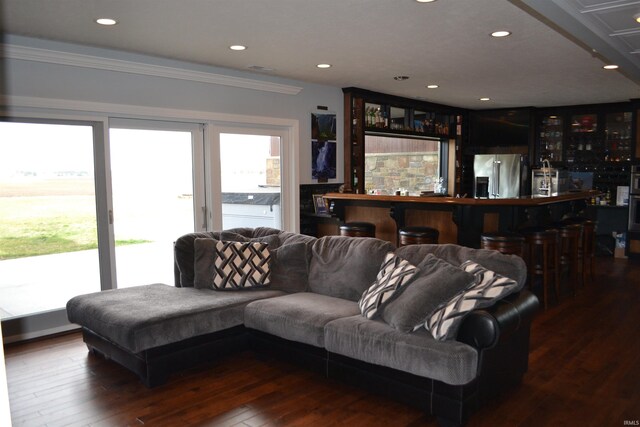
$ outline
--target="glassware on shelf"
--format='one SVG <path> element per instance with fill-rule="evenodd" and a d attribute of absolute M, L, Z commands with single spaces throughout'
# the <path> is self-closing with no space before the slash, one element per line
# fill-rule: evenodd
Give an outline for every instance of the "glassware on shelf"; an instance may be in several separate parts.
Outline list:
<path fill-rule="evenodd" d="M 624 161 L 631 160 L 631 142 L 632 116 L 631 112 L 621 112 L 619 113 L 611 113 L 606 115 L 605 126 L 606 143 L 608 151 L 610 152 L 610 161 Z"/>
<path fill-rule="evenodd" d="M 554 115 L 549 115 L 544 117 L 543 117 L 540 126 L 538 146 L 540 151 L 540 157 L 543 158 L 549 159 L 555 162 L 563 161 L 564 158 L 563 153 L 563 120 L 561 117 Z M 567 150 L 567 157 L 570 153 L 570 150 Z"/>
<path fill-rule="evenodd" d="M 595 114 L 584 114 L 582 115 L 573 115 L 571 119 L 571 132 L 586 133 L 596 132 L 598 128 L 597 115 Z"/>

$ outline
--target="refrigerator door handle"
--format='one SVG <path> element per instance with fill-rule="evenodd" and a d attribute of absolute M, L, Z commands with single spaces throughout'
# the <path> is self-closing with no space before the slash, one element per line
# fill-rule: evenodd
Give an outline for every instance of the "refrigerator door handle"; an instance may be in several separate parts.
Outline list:
<path fill-rule="evenodd" d="M 497 160 L 493 162 L 493 187 L 492 196 L 499 198 L 500 196 L 500 173 L 501 161 Z"/>

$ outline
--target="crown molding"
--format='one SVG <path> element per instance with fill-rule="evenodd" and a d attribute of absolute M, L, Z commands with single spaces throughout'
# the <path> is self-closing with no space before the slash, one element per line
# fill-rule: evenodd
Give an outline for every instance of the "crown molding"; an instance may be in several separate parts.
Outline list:
<path fill-rule="evenodd" d="M 171 67 L 155 65 L 132 61 L 127 61 L 88 55 L 8 44 L 4 44 L 0 50 L 3 57 L 10 59 L 64 65 L 77 67 L 120 72 L 139 75 L 161 77 L 235 87 L 291 95 L 296 95 L 304 88 L 296 86 L 212 73 L 188 70 Z"/>

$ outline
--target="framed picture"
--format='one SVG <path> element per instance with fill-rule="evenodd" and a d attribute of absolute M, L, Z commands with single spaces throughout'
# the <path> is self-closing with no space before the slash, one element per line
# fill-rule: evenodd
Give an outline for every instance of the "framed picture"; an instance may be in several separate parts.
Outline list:
<path fill-rule="evenodd" d="M 316 214 L 328 214 L 329 212 L 326 202 L 322 194 L 313 194 L 313 199 L 315 211 Z"/>
<path fill-rule="evenodd" d="M 337 175 L 336 158 L 337 145 L 336 132 L 336 114 L 324 111 L 311 114 L 312 139 L 311 140 L 311 154 L 312 178 L 320 182 L 328 182 L 329 179 L 335 179 Z"/>

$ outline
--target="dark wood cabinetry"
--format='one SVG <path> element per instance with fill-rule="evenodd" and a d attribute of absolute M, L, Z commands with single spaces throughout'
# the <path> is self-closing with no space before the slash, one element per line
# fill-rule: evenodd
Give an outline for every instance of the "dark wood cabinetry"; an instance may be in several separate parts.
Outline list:
<path fill-rule="evenodd" d="M 445 142 L 453 141 L 455 147 L 453 156 L 460 152 L 459 146 L 462 142 L 462 128 L 465 111 L 448 106 L 378 93 L 356 88 L 344 88 L 344 160 L 345 192 L 356 193 L 365 193 L 365 135 L 411 138 L 433 138 Z M 455 158 L 458 165 L 461 159 Z"/>
<path fill-rule="evenodd" d="M 635 110 L 633 102 L 624 103 L 561 107 L 552 109 L 539 110 L 536 117 L 535 152 L 532 167 L 541 167 L 542 159 L 549 159 L 553 167 L 563 168 L 573 172 L 588 172 L 593 174 L 593 188 L 609 194 L 614 204 L 617 187 L 628 185 L 629 179 L 630 164 L 637 159 L 637 134 L 633 119 Z"/>
<path fill-rule="evenodd" d="M 554 167 L 569 167 L 589 164 L 631 162 L 637 158 L 636 149 L 636 133 L 633 119 L 634 111 L 633 103 L 604 104 L 589 106 L 572 106 L 537 111 L 534 165 L 540 166 L 543 159 L 549 159 Z"/>

